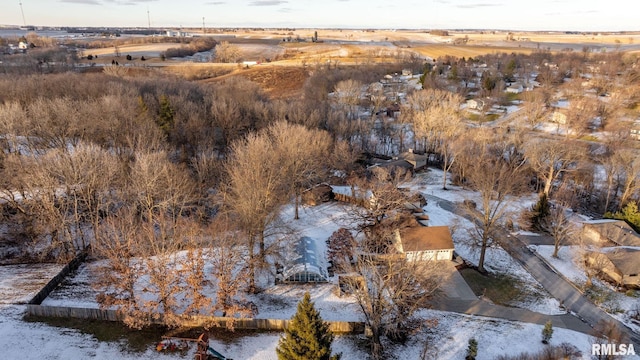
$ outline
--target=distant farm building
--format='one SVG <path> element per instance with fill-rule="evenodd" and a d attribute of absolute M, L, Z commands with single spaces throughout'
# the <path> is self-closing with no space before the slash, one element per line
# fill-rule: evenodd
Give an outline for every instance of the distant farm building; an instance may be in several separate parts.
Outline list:
<path fill-rule="evenodd" d="M 323 255 L 319 253 L 315 242 L 312 238 L 306 237 L 301 237 L 296 245 L 294 258 L 285 268 L 283 272 L 283 282 L 288 283 L 299 283 L 322 282 L 326 282 L 328 278 L 326 267 L 324 266 Z"/>

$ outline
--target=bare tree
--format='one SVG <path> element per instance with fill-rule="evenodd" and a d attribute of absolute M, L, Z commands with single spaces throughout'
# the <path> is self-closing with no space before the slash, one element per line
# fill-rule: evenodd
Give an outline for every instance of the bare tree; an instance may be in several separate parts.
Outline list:
<path fill-rule="evenodd" d="M 232 63 L 237 62 L 242 58 L 242 53 L 240 49 L 237 45 L 231 44 L 227 41 L 222 41 L 215 46 L 215 58 L 216 62 L 225 63 Z"/>
<path fill-rule="evenodd" d="M 266 129 L 267 136 L 273 143 L 273 155 L 277 157 L 276 162 L 279 166 L 281 175 L 284 181 L 288 183 L 291 194 L 295 199 L 295 212 L 294 219 L 299 219 L 299 204 L 302 191 L 324 177 L 328 169 L 332 141 L 327 132 L 319 130 L 310 130 L 300 125 L 293 125 L 286 122 L 278 122 Z"/>
<path fill-rule="evenodd" d="M 412 95 L 409 102 L 414 110 L 413 114 L 413 127 L 415 136 L 425 139 L 432 151 L 436 152 L 440 155 L 443 172 L 443 189 L 446 189 L 447 172 L 450 170 L 455 160 L 456 151 L 457 147 L 453 146 L 454 140 L 463 132 L 464 128 L 460 111 L 460 105 L 463 101 L 458 95 L 445 91 L 429 89 L 421 92 L 417 92 Z"/>
<path fill-rule="evenodd" d="M 352 120 L 357 119 L 357 105 L 360 103 L 362 94 L 362 83 L 357 80 L 350 79 L 338 82 L 335 86 L 334 92 L 337 103 L 347 107 L 347 119 Z"/>
<path fill-rule="evenodd" d="M 565 207 L 556 204 L 550 211 L 549 215 L 545 217 L 541 220 L 541 227 L 552 236 L 554 243 L 554 251 L 552 256 L 557 258 L 560 246 L 564 244 L 573 237 L 575 233 L 575 229 L 567 217 Z"/>
<path fill-rule="evenodd" d="M 246 244 L 245 234 L 233 228 L 229 220 L 223 215 L 216 219 L 209 227 L 207 231 L 212 238 L 211 243 L 212 247 L 210 255 L 212 267 L 212 273 L 215 280 L 216 298 L 214 310 L 219 312 L 224 317 L 229 318 L 226 327 L 233 330 L 234 318 L 255 315 L 255 311 L 250 304 L 241 297 L 246 291 L 249 285 L 249 272 L 250 266 L 247 266 L 249 260 Z"/>
<path fill-rule="evenodd" d="M 640 190 L 640 182 L 637 181 L 640 176 L 640 161 L 635 150 L 627 149 L 622 149 L 617 154 L 619 157 L 618 163 L 622 166 L 623 177 L 621 193 L 619 201 L 619 208 L 622 209 L 622 207 L 626 205 L 633 195 L 637 194 L 638 190 Z"/>
<path fill-rule="evenodd" d="M 137 283 L 144 274 L 144 265 L 141 259 L 137 257 L 141 252 L 139 247 L 137 222 L 135 216 L 125 209 L 118 217 L 111 217 L 102 222 L 99 230 L 102 234 L 95 243 L 93 249 L 94 255 L 100 259 L 104 259 L 103 265 L 96 268 L 94 273 L 96 280 L 94 287 L 98 290 L 97 300 L 101 308 L 109 308 L 115 306 L 118 312 L 124 316 L 124 323 L 131 327 L 139 329 L 149 324 L 151 320 L 144 307 L 143 301 L 137 289 Z"/>
<path fill-rule="evenodd" d="M 575 169 L 585 153 L 580 143 L 564 141 L 559 141 L 544 139 L 530 140 L 525 146 L 525 155 L 528 162 L 532 168 L 544 182 L 543 194 L 549 196 L 554 182 L 562 175 Z"/>
<path fill-rule="evenodd" d="M 372 254 L 365 248 L 360 247 L 361 254 L 355 265 L 345 264 L 347 272 L 358 275 L 351 280 L 346 282 L 349 292 L 353 293 L 365 319 L 365 323 L 371 331 L 371 353 L 373 359 L 384 359 L 384 351 L 382 342 L 383 337 L 401 341 L 406 338 L 410 329 L 410 318 L 418 309 L 428 307 L 428 301 L 436 294 L 444 280 L 444 273 L 440 265 L 435 261 L 417 259 L 407 260 L 402 254 Z"/>
<path fill-rule="evenodd" d="M 223 201 L 239 227 L 247 233 L 248 249 L 250 256 L 249 267 L 250 290 L 255 290 L 255 266 L 266 254 L 265 238 L 267 229 L 278 222 L 280 214 L 280 207 L 286 200 L 287 190 L 281 174 L 273 142 L 263 134 L 249 134 L 246 138 L 234 142 L 231 147 L 231 155 L 225 165 L 228 181 L 223 191 Z M 256 258 L 255 249 L 256 243 L 259 247 L 258 259 Z"/>
<path fill-rule="evenodd" d="M 466 179 L 471 187 L 480 194 L 480 202 L 478 209 L 470 208 L 468 213 L 474 218 L 475 232 L 475 245 L 479 247 L 480 251 L 478 270 L 484 272 L 484 266 L 486 249 L 496 240 L 496 232 L 504 215 L 505 215 L 514 195 L 518 194 L 523 184 L 523 176 L 524 168 L 523 163 L 514 163 L 505 158 L 506 149 L 501 144 L 490 137 L 476 140 L 471 149 L 474 155 L 471 162 L 461 165 L 465 167 Z"/>

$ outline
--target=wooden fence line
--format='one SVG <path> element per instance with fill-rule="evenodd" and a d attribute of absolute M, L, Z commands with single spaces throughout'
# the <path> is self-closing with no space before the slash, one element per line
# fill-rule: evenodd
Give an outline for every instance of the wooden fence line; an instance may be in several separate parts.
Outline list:
<path fill-rule="evenodd" d="M 28 303 L 34 305 L 40 305 L 44 299 L 48 297 L 51 292 L 72 272 L 78 269 L 79 266 L 83 263 L 86 258 L 88 254 L 88 248 L 87 248 L 74 257 L 69 263 L 62 268 L 60 272 L 49 281 Z"/>
<path fill-rule="evenodd" d="M 185 316 L 181 324 L 194 327 L 203 326 L 225 327 L 228 321 L 234 321 L 234 329 L 247 329 L 260 330 L 283 331 L 292 320 L 283 319 L 230 318 L 224 317 L 202 316 Z M 72 318 L 109 321 L 123 321 L 123 316 L 115 310 L 100 309 L 94 308 L 82 308 L 55 306 L 46 306 L 35 304 L 27 304 L 27 315 L 34 316 L 64 318 Z M 324 321 L 329 324 L 329 330 L 335 333 L 364 333 L 364 323 L 358 322 Z M 162 317 L 153 323 L 162 324 Z"/>

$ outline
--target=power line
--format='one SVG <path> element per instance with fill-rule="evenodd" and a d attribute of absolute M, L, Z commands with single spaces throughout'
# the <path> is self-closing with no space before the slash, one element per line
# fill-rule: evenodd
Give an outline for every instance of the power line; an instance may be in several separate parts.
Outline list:
<path fill-rule="evenodd" d="M 23 9 L 22 2 L 20 1 L 19 3 L 21 10 L 22 17 L 23 21 L 23 25 L 26 27 L 27 24 L 26 23 L 25 17 Z"/>

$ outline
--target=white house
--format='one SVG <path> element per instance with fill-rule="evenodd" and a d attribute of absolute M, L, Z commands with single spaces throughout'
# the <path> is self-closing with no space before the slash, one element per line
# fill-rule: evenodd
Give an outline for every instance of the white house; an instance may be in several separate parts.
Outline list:
<path fill-rule="evenodd" d="M 478 99 L 471 99 L 466 101 L 467 107 L 470 109 L 476 110 L 480 110 L 484 108 L 485 104 L 486 103 L 482 100 Z"/>
<path fill-rule="evenodd" d="M 450 230 L 448 226 L 413 226 L 397 232 L 395 246 L 400 253 L 404 253 L 408 260 L 431 260 L 444 261 L 453 259 L 454 246 Z"/>
<path fill-rule="evenodd" d="M 567 120 L 567 116 L 563 112 L 557 111 L 552 112 L 551 121 L 552 122 L 560 124 L 566 124 Z"/>
<path fill-rule="evenodd" d="M 524 88 L 522 84 L 518 83 L 514 83 L 505 89 L 505 92 L 510 93 L 518 94 L 523 92 L 524 90 Z"/>

